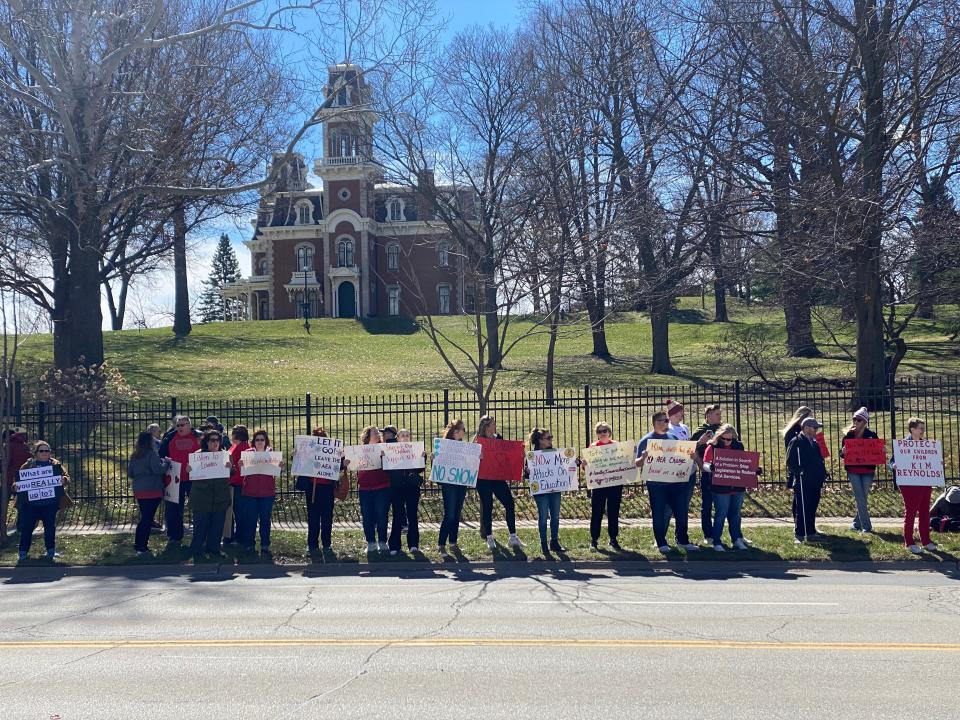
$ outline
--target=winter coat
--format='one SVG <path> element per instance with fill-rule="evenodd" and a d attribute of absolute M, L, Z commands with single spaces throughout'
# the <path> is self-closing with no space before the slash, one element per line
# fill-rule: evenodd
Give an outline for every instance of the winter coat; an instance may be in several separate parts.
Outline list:
<path fill-rule="evenodd" d="M 41 461 L 34 458 L 30 458 L 19 468 L 23 470 L 49 466 L 54 466 L 53 474 L 62 476 L 62 485 L 54 487 L 55 495 L 53 498 L 49 498 L 30 501 L 28 491 L 18 492 L 17 497 L 18 507 L 22 508 L 28 506 L 36 508 L 53 505 L 58 507 L 61 499 L 65 494 L 64 485 L 68 483 L 69 477 L 63 465 L 56 459 L 52 458 L 48 461 Z"/>
<path fill-rule="evenodd" d="M 131 457 L 128 466 L 127 475 L 131 479 L 134 496 L 139 499 L 144 499 L 162 497 L 164 489 L 164 482 L 167 466 L 155 451 L 151 451 L 140 457 Z"/>
<path fill-rule="evenodd" d="M 823 483 L 827 478 L 826 466 L 819 447 L 815 439 L 811 439 L 801 433 L 793 438 L 787 448 L 787 462 L 790 478 L 794 481 L 802 475 L 804 483 L 808 484 L 815 483 Z"/>

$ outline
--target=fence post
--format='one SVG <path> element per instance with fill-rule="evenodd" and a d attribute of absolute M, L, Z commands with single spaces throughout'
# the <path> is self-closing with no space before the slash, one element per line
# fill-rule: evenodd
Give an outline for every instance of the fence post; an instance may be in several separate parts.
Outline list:
<path fill-rule="evenodd" d="M 45 440 L 45 419 L 46 405 L 45 401 L 42 400 L 37 403 L 37 437 L 41 440 Z"/>
<path fill-rule="evenodd" d="M 891 373 L 888 380 L 890 400 L 890 435 L 891 441 L 895 440 L 897 436 L 896 409 L 896 382 L 895 375 Z"/>
<path fill-rule="evenodd" d="M 592 421 L 590 385 L 584 385 L 584 401 L 585 445 L 590 445 L 592 438 Z"/>
<path fill-rule="evenodd" d="M 177 398 L 174 396 L 170 396 L 170 414 L 171 420 L 176 417 L 177 413 Z"/>
<path fill-rule="evenodd" d="M 311 393 L 307 392 L 306 395 L 306 434 L 312 434 L 312 402 Z"/>
<path fill-rule="evenodd" d="M 734 387 L 735 395 L 734 399 L 735 401 L 735 416 L 737 432 L 742 435 L 741 412 L 741 380 L 737 379 L 735 382 L 735 389 Z"/>
<path fill-rule="evenodd" d="M 443 392 L 443 400 L 444 422 L 445 427 L 450 421 L 449 418 L 449 389 L 445 388 Z"/>

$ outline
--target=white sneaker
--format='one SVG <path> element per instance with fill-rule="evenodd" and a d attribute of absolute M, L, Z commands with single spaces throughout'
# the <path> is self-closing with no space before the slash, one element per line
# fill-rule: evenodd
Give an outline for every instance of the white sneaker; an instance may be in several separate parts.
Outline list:
<path fill-rule="evenodd" d="M 936 543 L 930 542 L 924 546 L 926 550 L 931 551 L 929 552 L 934 552 L 938 550 L 938 547 Z"/>
<path fill-rule="evenodd" d="M 439 545 L 438 548 L 438 553 L 440 556 L 444 556 L 444 557 L 448 555 L 448 551 L 446 546 L 444 545 Z"/>
<path fill-rule="evenodd" d="M 487 546 L 491 550 L 495 550 L 497 546 L 496 540 L 493 535 L 488 535 L 486 539 Z"/>
<path fill-rule="evenodd" d="M 411 547 L 410 549 L 409 547 L 409 552 L 414 553 L 420 552 L 418 547 Z"/>
<path fill-rule="evenodd" d="M 390 556 L 394 556 L 398 555 L 398 551 L 396 550 L 390 550 L 389 553 Z"/>
<path fill-rule="evenodd" d="M 515 533 L 510 535 L 508 541 L 508 546 L 521 548 L 525 546 Z"/>
<path fill-rule="evenodd" d="M 367 545 L 367 552 L 369 553 L 373 553 L 377 551 L 378 549 L 378 544 L 375 542 L 368 542 Z"/>
<path fill-rule="evenodd" d="M 733 543 L 734 547 L 735 547 L 739 550 L 745 551 L 749 549 L 749 547 L 743 538 L 739 538 Z"/>
<path fill-rule="evenodd" d="M 672 550 L 671 549 L 669 545 L 662 545 L 657 548 L 660 552 L 664 554 L 668 553 Z"/>
<path fill-rule="evenodd" d="M 713 543 L 711 539 L 707 538 L 706 538 L 700 542 L 703 547 L 711 548 L 713 547 Z"/>
<path fill-rule="evenodd" d="M 914 544 L 913 544 L 906 547 L 912 553 L 918 555 L 922 553 L 921 549 L 918 545 Z"/>
<path fill-rule="evenodd" d="M 719 552 L 725 552 L 727 551 L 725 547 L 721 544 L 717 544 L 713 546 L 714 551 Z"/>
<path fill-rule="evenodd" d="M 697 545 L 688 543 L 679 546 L 689 552 L 693 552 L 694 551 L 699 552 L 701 548 Z"/>
<path fill-rule="evenodd" d="M 740 540 L 748 546 L 752 546 L 753 542 L 745 537 L 741 537 Z"/>

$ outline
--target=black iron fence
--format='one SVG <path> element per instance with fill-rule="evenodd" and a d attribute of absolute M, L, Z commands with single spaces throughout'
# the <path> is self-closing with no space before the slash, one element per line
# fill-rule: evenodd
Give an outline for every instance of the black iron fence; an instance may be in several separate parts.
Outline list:
<path fill-rule="evenodd" d="M 463 418 L 470 433 L 476 427 L 480 405 L 472 394 L 445 390 L 437 393 L 313 398 L 193 400 L 172 397 L 167 400 L 90 406 L 46 403 L 18 404 L 14 409 L 16 424 L 26 427 L 32 439 L 46 438 L 70 473 L 76 506 L 64 515 L 66 525 L 128 526 L 137 513 L 126 473 L 126 462 L 139 432 L 155 421 L 165 429 L 175 414 L 186 414 L 197 424 L 214 414 L 228 430 L 234 423 L 267 430 L 273 446 L 289 456 L 294 437 L 320 425 L 347 444 L 356 444 L 361 429 L 367 425 L 407 427 L 415 438 L 429 442 L 450 419 Z M 789 500 L 784 491 L 784 447 L 778 429 L 800 404 L 811 406 L 822 423 L 832 456 L 827 460 L 832 479 L 833 513 L 853 515 L 854 509 L 839 456 L 841 430 L 850 422 L 852 391 L 827 384 L 780 392 L 761 385 L 737 381 L 732 383 L 611 389 L 584 388 L 559 391 L 551 402 L 540 391 L 497 392 L 486 411 L 496 416 L 503 437 L 523 439 L 533 426 L 552 427 L 555 445 L 582 448 L 593 439 L 593 424 L 602 419 L 612 424 L 616 440 L 636 440 L 650 429 L 650 417 L 668 397 L 685 404 L 687 424 L 694 428 L 701 422 L 703 406 L 720 403 L 724 420 L 738 427 L 746 448 L 760 451 L 765 472 L 760 490 L 752 495 L 744 514 L 789 515 Z M 947 477 L 954 481 L 960 478 L 960 376 L 904 378 L 877 392 L 884 408 L 872 413 L 870 425 L 886 440 L 905 436 L 908 417 L 924 417 L 929 437 L 943 441 Z M 303 503 L 287 470 L 278 480 L 276 521 L 289 524 L 305 522 Z M 879 468 L 874 500 L 879 514 L 895 514 L 900 508 L 887 468 Z M 641 486 L 626 490 L 624 517 L 648 516 L 649 510 Z M 563 515 L 573 518 L 588 516 L 589 501 L 583 490 L 565 495 Z M 428 483 L 423 490 L 423 520 L 439 522 L 441 511 L 438 489 Z M 360 521 L 354 494 L 346 502 L 338 503 L 337 520 L 348 523 Z M 535 506 L 522 488 L 517 490 L 519 517 L 536 518 Z M 478 512 L 470 496 L 465 512 L 468 521 Z"/>

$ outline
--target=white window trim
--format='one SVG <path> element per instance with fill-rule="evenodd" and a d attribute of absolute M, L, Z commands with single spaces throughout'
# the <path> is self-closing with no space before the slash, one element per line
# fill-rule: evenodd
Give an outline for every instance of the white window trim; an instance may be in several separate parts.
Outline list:
<path fill-rule="evenodd" d="M 316 270 L 316 250 L 311 242 L 300 242 L 294 248 L 294 257 L 296 269 L 297 272 L 302 272 L 306 270 L 301 266 L 299 259 L 300 251 L 302 249 L 309 249 L 311 256 L 311 267 L 307 269 L 307 271 L 312 270 Z"/>
<path fill-rule="evenodd" d="M 386 203 L 387 222 L 401 222 L 405 221 L 405 203 L 402 198 L 395 196 L 391 196 L 387 198 Z M 398 203 L 400 208 L 399 217 L 398 219 L 393 219 L 391 210 L 394 203 Z"/>
<path fill-rule="evenodd" d="M 306 225 L 314 223 L 313 212 L 314 211 L 313 204 L 308 200 L 300 200 L 294 204 L 294 213 L 295 225 Z M 301 222 L 300 217 L 300 209 L 305 207 L 308 209 L 309 219 L 306 223 Z"/>
<path fill-rule="evenodd" d="M 438 304 L 437 306 L 438 314 L 443 315 L 448 315 L 452 314 L 452 289 L 449 283 L 439 283 L 436 288 L 436 295 Z M 441 295 L 441 289 L 446 288 L 447 292 L 447 307 L 445 312 L 443 311 L 440 299 Z"/>
<path fill-rule="evenodd" d="M 450 268 L 450 254 L 452 250 L 452 246 L 451 241 L 444 239 L 438 241 L 436 249 L 437 253 L 437 266 L 440 268 Z M 445 262 L 441 262 L 441 248 L 445 248 L 443 255 Z"/>
<path fill-rule="evenodd" d="M 356 263 L 357 243 L 353 237 L 346 235 L 344 236 L 340 236 L 335 240 L 334 247 L 334 253 L 337 260 L 337 267 L 356 267 Z M 352 243 L 352 249 L 351 253 L 353 262 L 348 265 L 340 265 L 340 256 L 339 249 L 340 243 L 345 241 Z"/>

